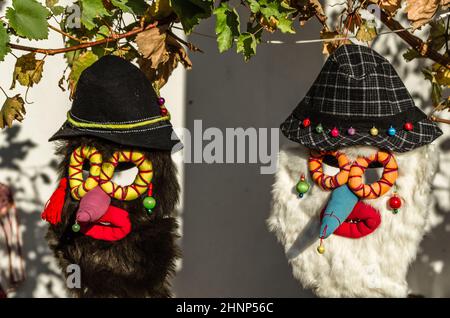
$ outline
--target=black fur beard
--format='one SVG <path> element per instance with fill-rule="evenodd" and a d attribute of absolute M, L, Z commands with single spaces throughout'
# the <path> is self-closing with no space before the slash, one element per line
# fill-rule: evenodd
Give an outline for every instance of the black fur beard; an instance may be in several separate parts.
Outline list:
<path fill-rule="evenodd" d="M 81 274 L 81 288 L 68 289 L 71 294 L 76 297 L 149 297 L 162 298 L 171 297 L 170 286 L 170 280 L 174 273 L 174 262 L 179 256 L 179 251 L 175 242 L 177 226 L 174 210 L 179 198 L 179 186 L 176 176 L 177 171 L 171 158 L 170 152 L 157 150 L 149 152 L 141 150 L 151 161 L 153 165 L 153 195 L 158 203 L 150 216 L 143 206 L 142 200 L 146 193 L 138 199 L 131 201 L 120 201 L 113 199 L 111 204 L 128 211 L 132 227 L 131 232 L 122 240 L 111 242 L 96 240 L 81 233 L 74 233 L 71 228 L 75 221 L 75 215 L 80 202 L 73 199 L 68 188 L 62 215 L 62 222 L 54 226 L 50 225 L 46 237 L 49 245 L 58 261 L 60 267 L 66 277 L 71 274 L 66 273 L 67 265 L 76 264 L 80 266 Z M 57 153 L 63 158 L 60 164 L 60 177 L 66 177 L 71 153 L 79 146 L 95 146 L 106 161 L 116 151 L 130 149 L 119 145 L 92 138 L 77 138 L 60 143 L 57 148 Z"/>

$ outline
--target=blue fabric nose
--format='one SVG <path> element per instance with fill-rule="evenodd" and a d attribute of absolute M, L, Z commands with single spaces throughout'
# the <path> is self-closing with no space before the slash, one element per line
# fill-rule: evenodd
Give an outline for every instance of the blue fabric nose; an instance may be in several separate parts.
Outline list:
<path fill-rule="evenodd" d="M 345 221 L 352 211 L 358 201 L 358 197 L 349 189 L 347 185 L 343 185 L 333 190 L 330 199 L 325 209 L 321 223 L 320 232 L 320 238 L 326 238 L 330 235 Z"/>

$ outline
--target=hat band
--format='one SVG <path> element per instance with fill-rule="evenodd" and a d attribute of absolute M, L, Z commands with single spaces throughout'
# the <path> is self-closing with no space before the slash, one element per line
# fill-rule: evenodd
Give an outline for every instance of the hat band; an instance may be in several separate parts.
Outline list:
<path fill-rule="evenodd" d="M 428 117 L 419 108 L 415 107 L 409 110 L 393 115 L 378 117 L 373 117 L 349 115 L 338 115 L 325 113 L 313 110 L 311 108 L 299 107 L 293 112 L 294 117 L 299 120 L 309 119 L 314 124 L 322 124 L 323 126 L 338 127 L 352 127 L 358 129 L 369 129 L 375 126 L 378 128 L 385 129 L 392 127 L 401 129 L 406 122 L 416 123 Z"/>
<path fill-rule="evenodd" d="M 170 121 L 170 113 L 165 116 L 150 119 L 138 122 L 130 123 L 107 123 L 85 122 L 79 121 L 75 119 L 71 116 L 70 111 L 67 114 L 67 120 L 72 126 L 80 128 L 92 128 L 110 130 L 125 130 L 137 128 L 157 123 L 163 121 Z"/>

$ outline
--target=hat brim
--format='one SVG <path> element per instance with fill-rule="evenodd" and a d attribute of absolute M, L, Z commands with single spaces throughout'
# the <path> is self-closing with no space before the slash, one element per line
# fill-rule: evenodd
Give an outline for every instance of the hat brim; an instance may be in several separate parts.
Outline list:
<path fill-rule="evenodd" d="M 93 129 L 74 127 L 66 121 L 63 125 L 48 141 L 53 141 L 86 136 L 95 137 L 122 145 L 132 147 L 143 148 L 149 150 L 163 150 L 170 151 L 173 153 L 183 148 L 182 143 L 176 135 L 170 122 L 166 121 L 159 122 L 159 123 L 130 130 L 117 130 Z"/>
<path fill-rule="evenodd" d="M 381 133 L 375 136 L 371 135 L 369 131 L 356 131 L 354 135 L 348 135 L 342 131 L 338 137 L 332 137 L 326 129 L 321 133 L 317 133 L 312 125 L 305 127 L 302 126 L 302 121 L 291 114 L 281 126 L 281 130 L 288 139 L 303 145 L 308 148 L 323 151 L 335 150 L 339 148 L 351 146 L 365 145 L 400 153 L 409 151 L 419 147 L 430 143 L 437 138 L 442 135 L 441 129 L 432 121 L 426 118 L 414 123 L 414 128 L 412 131 L 398 130 L 394 136 Z"/>

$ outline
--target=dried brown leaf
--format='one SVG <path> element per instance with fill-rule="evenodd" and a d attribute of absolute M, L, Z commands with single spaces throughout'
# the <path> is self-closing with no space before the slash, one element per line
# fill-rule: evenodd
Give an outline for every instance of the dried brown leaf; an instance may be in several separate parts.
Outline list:
<path fill-rule="evenodd" d="M 328 55 L 332 53 L 340 46 L 344 44 L 349 44 L 353 43 L 348 39 L 344 40 L 340 40 L 340 39 L 345 37 L 344 35 L 340 34 L 336 31 L 330 31 L 322 30 L 320 34 L 321 38 L 324 39 L 329 39 L 338 38 L 339 40 L 333 41 L 324 41 L 323 44 L 323 54 Z"/>
<path fill-rule="evenodd" d="M 169 58 L 169 54 L 167 50 L 166 44 L 167 32 L 167 27 L 157 27 L 141 33 L 137 35 L 136 39 L 136 43 L 138 47 L 138 51 L 141 53 L 144 58 L 151 61 L 151 67 L 156 69 L 162 63 L 166 63 Z"/>
<path fill-rule="evenodd" d="M 29 53 L 22 56 L 17 59 L 14 70 L 12 83 L 10 89 L 14 89 L 17 81 L 22 85 L 27 87 L 31 87 L 35 84 L 39 83 L 42 77 L 43 68 L 44 64 L 44 60 L 36 60 L 36 53 Z"/>
<path fill-rule="evenodd" d="M 378 3 L 378 5 L 379 7 L 392 15 L 394 15 L 401 6 L 402 0 L 379 0 Z"/>
<path fill-rule="evenodd" d="M 426 24 L 432 19 L 439 7 L 441 0 L 407 0 L 407 5 L 406 10 L 408 19 L 409 19 L 414 30 L 417 29 Z"/>
<path fill-rule="evenodd" d="M 376 38 L 377 34 L 376 28 L 373 24 L 372 22 L 365 20 L 360 26 L 356 35 L 357 40 L 364 42 L 370 42 L 374 40 Z"/>
<path fill-rule="evenodd" d="M 2 129 L 6 127 L 11 128 L 14 120 L 21 122 L 24 118 L 26 111 L 24 105 L 24 101 L 19 94 L 12 97 L 8 97 L 2 107 L 0 111 L 0 128 Z"/>

